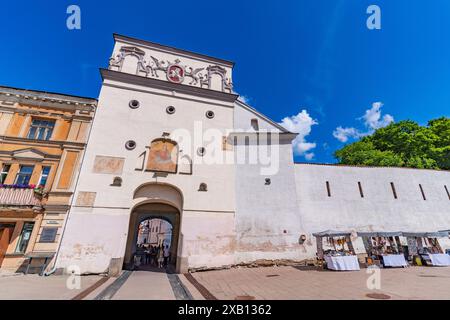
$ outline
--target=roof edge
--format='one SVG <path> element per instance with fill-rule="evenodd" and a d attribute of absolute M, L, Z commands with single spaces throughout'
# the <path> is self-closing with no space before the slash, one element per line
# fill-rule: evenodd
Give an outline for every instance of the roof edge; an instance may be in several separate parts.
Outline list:
<path fill-rule="evenodd" d="M 88 103 L 97 103 L 99 99 L 89 97 L 73 95 L 69 94 L 53 92 L 40 90 L 30 89 L 19 88 L 15 87 L 0 85 L 0 92 L 25 95 L 28 93 L 44 96 L 47 95 L 52 98 L 56 99 L 59 97 L 63 97 L 75 99 L 79 99 L 81 101 Z M 15 92 L 10 92 L 12 91 L 17 91 Z"/>
<path fill-rule="evenodd" d="M 191 55 L 191 56 L 217 63 L 233 68 L 235 64 L 233 61 L 223 59 L 214 57 L 204 54 L 199 53 L 170 46 L 165 45 L 158 43 L 123 35 L 117 33 L 113 33 L 114 40 L 122 40 L 139 44 L 152 47 L 158 49 L 165 50 L 176 53 L 180 54 Z"/>
<path fill-rule="evenodd" d="M 236 103 L 238 103 L 249 111 L 259 116 L 268 122 L 272 125 L 279 129 L 281 132 L 285 133 L 289 133 L 296 134 L 293 132 L 291 132 L 265 115 L 258 111 L 253 107 L 242 101 L 238 99 L 237 98 Z"/>

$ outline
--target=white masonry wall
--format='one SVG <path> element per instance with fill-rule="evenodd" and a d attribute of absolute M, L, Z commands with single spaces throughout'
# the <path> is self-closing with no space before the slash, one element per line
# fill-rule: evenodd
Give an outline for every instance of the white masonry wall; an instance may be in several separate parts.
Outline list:
<path fill-rule="evenodd" d="M 266 166 L 259 164 L 236 164 L 236 171 L 236 263 L 246 263 L 261 260 L 280 260 L 284 259 L 295 260 L 300 260 L 306 252 L 304 245 L 300 245 L 298 241 L 300 236 L 303 232 L 297 200 L 293 159 L 291 142 L 286 142 L 277 146 L 279 150 L 278 169 L 274 174 L 265 174 L 260 170 Z M 266 184 L 265 178 L 270 179 L 270 184 Z M 252 148 L 248 146 L 240 146 L 239 148 Z"/>
<path fill-rule="evenodd" d="M 312 233 L 329 229 L 347 231 L 434 231 L 450 229 L 450 200 L 444 187 L 450 188 L 450 171 L 425 170 L 402 168 L 379 168 L 305 164 L 295 164 L 295 173 L 297 196 L 301 221 L 311 242 L 308 250 L 311 257 L 315 256 L 316 248 Z M 358 238 L 355 242 L 357 251 L 364 252 L 362 241 Z M 446 239 L 440 239 L 441 245 L 445 248 L 450 248 L 450 242 Z M 394 183 L 398 199 L 394 198 L 390 183 Z M 357 181 L 361 182 L 364 198 L 361 197 Z M 327 195 L 326 180 L 330 185 L 331 197 Z M 419 184 L 421 184 L 427 200 L 422 197 Z"/>
<path fill-rule="evenodd" d="M 212 103 L 208 100 L 155 89 L 105 81 L 101 90 L 98 107 L 75 194 L 75 198 L 82 192 L 96 192 L 94 205 L 89 207 L 72 206 L 58 261 L 58 268 L 66 268 L 73 265 L 78 266 L 82 273 L 92 273 L 107 272 L 111 259 L 120 259 L 124 256 L 134 192 L 141 185 L 150 182 L 157 182 L 172 185 L 180 190 L 184 201 L 181 216 L 181 228 L 179 253 L 189 268 L 212 267 L 233 264 L 234 228 L 234 165 L 194 163 L 192 175 L 184 175 L 179 173 L 156 177 L 154 173 L 136 169 L 140 154 L 146 150 L 152 140 L 161 137 L 163 132 L 170 132 L 182 128 L 186 130 L 194 137 L 195 126 L 200 125 L 204 131 L 210 128 L 219 129 L 223 135 L 232 127 L 233 111 L 233 103 Z M 122 174 L 101 174 L 93 172 L 94 160 L 97 155 L 125 158 Z M 190 149 L 181 142 L 180 149 L 194 157 L 196 148 L 201 146 L 194 140 Z M 136 150 L 127 150 L 124 143 L 128 140 L 135 140 L 137 145 Z M 121 187 L 111 186 L 114 176 L 119 176 L 124 180 Z M 132 109 L 127 105 L 133 98 L 140 102 L 139 109 Z M 198 192 L 200 183 L 207 183 L 209 192 Z M 171 105 L 177 109 L 173 115 L 166 114 L 166 107 Z M 205 117 L 206 110 L 214 110 L 215 116 L 212 120 Z"/>

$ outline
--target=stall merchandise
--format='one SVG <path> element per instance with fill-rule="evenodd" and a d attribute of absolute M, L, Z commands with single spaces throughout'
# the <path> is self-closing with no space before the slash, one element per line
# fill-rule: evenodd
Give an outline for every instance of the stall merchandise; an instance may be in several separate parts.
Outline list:
<path fill-rule="evenodd" d="M 404 233 L 408 240 L 408 246 L 412 248 L 410 248 L 410 255 L 418 255 L 421 259 L 424 264 L 428 266 L 450 266 L 450 257 L 443 250 L 438 242 L 438 238 L 444 238 L 449 236 L 448 232 L 410 232 L 408 233 Z"/>
<path fill-rule="evenodd" d="M 327 230 L 327 231 L 312 234 L 316 237 L 317 249 L 317 256 L 319 261 L 321 262 L 325 261 L 328 269 L 340 271 L 351 270 L 360 270 L 359 263 L 350 238 L 351 233 L 349 232 Z M 325 237 L 328 249 L 324 250 L 323 243 Z"/>
<path fill-rule="evenodd" d="M 362 238 L 368 257 L 367 261 L 372 263 L 379 260 L 384 267 L 407 267 L 409 265 L 405 258 L 405 250 L 402 245 L 399 237 L 402 236 L 402 232 L 358 232 L 358 236 Z"/>

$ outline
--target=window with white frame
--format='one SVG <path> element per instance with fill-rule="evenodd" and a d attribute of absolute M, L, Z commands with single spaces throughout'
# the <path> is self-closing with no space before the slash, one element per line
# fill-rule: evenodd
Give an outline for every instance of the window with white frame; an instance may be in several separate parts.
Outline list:
<path fill-rule="evenodd" d="M 2 169 L 0 177 L 0 184 L 4 184 L 7 176 L 11 167 L 11 165 L 9 164 L 4 164 L 2 167 Z"/>
<path fill-rule="evenodd" d="M 32 119 L 32 120 L 29 131 L 27 137 L 29 139 L 44 140 L 48 140 L 50 139 L 55 125 L 55 121 L 54 120 Z"/>
<path fill-rule="evenodd" d="M 49 166 L 43 166 L 42 168 L 41 175 L 39 181 L 39 185 L 45 186 L 47 182 L 51 167 Z"/>
<path fill-rule="evenodd" d="M 31 177 L 34 167 L 35 166 L 21 165 L 19 171 L 16 176 L 15 183 L 15 184 L 24 185 L 28 185 L 31 178 Z"/>

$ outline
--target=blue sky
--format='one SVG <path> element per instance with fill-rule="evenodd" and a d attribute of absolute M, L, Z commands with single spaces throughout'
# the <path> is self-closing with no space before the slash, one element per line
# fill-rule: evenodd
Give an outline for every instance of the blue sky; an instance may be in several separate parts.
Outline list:
<path fill-rule="evenodd" d="M 3 5 L 0 32 L 3 45 L 0 51 L 0 85 L 97 97 L 101 83 L 98 68 L 107 66 L 113 44 L 112 32 L 157 42 L 231 60 L 236 62 L 233 77 L 235 90 L 246 98 L 251 105 L 278 122 L 287 117 L 283 123 L 299 128 L 302 133 L 298 141 L 296 161 L 334 162 L 333 151 L 349 142 L 393 120 L 412 119 L 424 125 L 429 119 L 450 115 L 450 1 L 446 0 L 369 0 L 220 1 L 58 1 L 11 1 Z M 71 3 L 81 7 L 81 30 L 67 30 L 66 25 L 66 9 Z M 376 3 L 381 9 L 381 30 L 370 30 L 366 27 L 367 7 Z"/>

